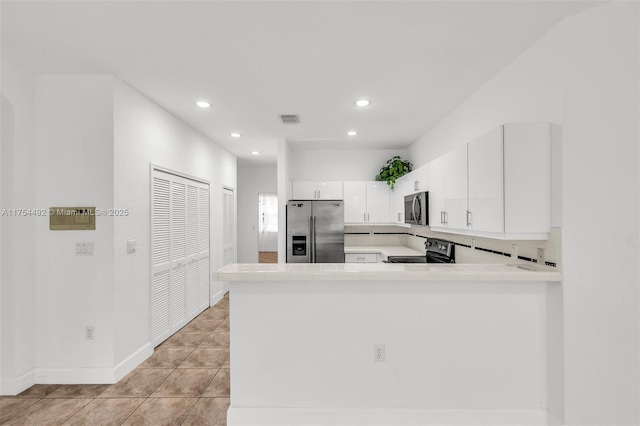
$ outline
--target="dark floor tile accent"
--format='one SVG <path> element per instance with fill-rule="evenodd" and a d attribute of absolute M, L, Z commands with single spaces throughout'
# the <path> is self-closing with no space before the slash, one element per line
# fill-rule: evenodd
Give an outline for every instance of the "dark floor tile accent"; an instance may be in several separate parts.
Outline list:
<path fill-rule="evenodd" d="M 151 398 L 166 397 L 200 397 L 208 387 L 217 372 L 217 369 L 183 369 L 179 368 L 174 371 L 157 389 L 151 396 Z"/>
<path fill-rule="evenodd" d="M 136 369 L 116 384 L 110 385 L 103 393 L 99 395 L 99 398 L 130 397 L 147 397 L 157 389 L 160 385 L 171 373 L 173 369 Z"/>
<path fill-rule="evenodd" d="M 193 350 L 195 348 L 191 346 L 158 346 L 155 350 L 152 356 L 151 356 L 145 361 L 137 368 L 175 368 L 179 366 Z"/>
<path fill-rule="evenodd" d="M 109 385 L 103 384 L 91 384 L 89 385 L 61 385 L 55 390 L 46 396 L 46 398 L 67 399 L 72 399 L 76 398 L 83 399 L 87 398 L 92 399 L 96 397 L 106 390 Z"/>
<path fill-rule="evenodd" d="M 19 394 L 18 397 L 23 398 L 42 398 L 46 396 L 57 389 L 60 385 L 54 384 L 56 385 L 43 385 L 39 384 L 33 386 Z"/>
<path fill-rule="evenodd" d="M 104 399 L 95 399 L 83 408 L 64 424 L 64 426 L 120 426 L 145 400 L 145 398 L 108 398 Z"/>
<path fill-rule="evenodd" d="M 201 341 L 200 347 L 205 346 L 229 346 L 230 342 L 229 329 L 222 327 L 220 327 L 214 331 Z"/>
<path fill-rule="evenodd" d="M 211 332 L 205 331 L 185 331 L 181 330 L 176 333 L 164 342 L 161 346 L 188 346 L 195 347 L 199 345 L 199 343 Z"/>
<path fill-rule="evenodd" d="M 227 398 L 200 398 L 195 406 L 191 411 L 182 426 L 226 426 L 227 411 L 231 401 Z"/>
<path fill-rule="evenodd" d="M 41 399 L 19 414 L 7 422 L 4 426 L 48 426 L 61 425 L 72 416 L 91 401 L 91 399 Z"/>
<path fill-rule="evenodd" d="M 230 370 L 227 368 L 221 368 L 216 375 L 202 396 L 205 397 L 223 397 L 230 398 Z"/>
<path fill-rule="evenodd" d="M 197 398 L 149 398 L 141 405 L 136 410 L 127 420 L 123 425 L 148 426 L 170 426 L 181 425 L 191 410 L 197 402 Z"/>
<path fill-rule="evenodd" d="M 195 349 L 183 362 L 177 369 L 188 368 L 221 368 L 229 358 L 229 347 L 204 347 L 202 346 Z"/>
<path fill-rule="evenodd" d="M 0 397 L 0 425 L 6 422 L 38 401 L 38 399 L 23 398 L 13 397 Z"/>

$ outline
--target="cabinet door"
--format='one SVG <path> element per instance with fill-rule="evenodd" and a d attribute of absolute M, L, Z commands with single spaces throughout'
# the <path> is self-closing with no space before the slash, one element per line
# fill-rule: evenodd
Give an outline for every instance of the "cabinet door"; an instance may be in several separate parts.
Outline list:
<path fill-rule="evenodd" d="M 416 169 L 413 173 L 414 173 L 412 183 L 412 192 L 421 192 L 429 190 L 429 168 L 428 163 Z"/>
<path fill-rule="evenodd" d="M 366 222 L 367 194 L 367 185 L 366 181 L 343 181 L 344 197 L 344 203 L 345 223 L 362 223 Z"/>
<path fill-rule="evenodd" d="M 404 223 L 404 196 L 408 194 L 408 189 L 410 181 L 406 175 L 396 181 L 394 189 L 389 191 L 390 213 L 390 223 Z"/>
<path fill-rule="evenodd" d="M 389 223 L 389 187 L 386 182 L 369 181 L 366 182 L 367 204 L 367 221 L 373 223 Z"/>
<path fill-rule="evenodd" d="M 313 181 L 292 181 L 292 194 L 291 199 L 296 200 L 311 200 L 316 199 L 317 191 L 317 182 Z"/>
<path fill-rule="evenodd" d="M 330 181 L 328 182 L 317 182 L 318 199 L 329 200 L 343 200 L 343 181 Z"/>
<path fill-rule="evenodd" d="M 470 229 L 475 231 L 504 233 L 503 165 L 503 127 L 501 126 L 468 144 L 468 195 Z"/>
<path fill-rule="evenodd" d="M 445 155 L 444 177 L 445 189 L 445 193 L 444 202 L 446 215 L 445 216 L 447 227 L 457 229 L 467 229 L 467 148 L 467 144 Z"/>
<path fill-rule="evenodd" d="M 431 227 L 444 227 L 444 212 L 445 208 L 444 201 L 444 170 L 445 162 L 444 157 L 440 157 L 429 163 L 428 173 L 429 177 L 429 222 Z"/>

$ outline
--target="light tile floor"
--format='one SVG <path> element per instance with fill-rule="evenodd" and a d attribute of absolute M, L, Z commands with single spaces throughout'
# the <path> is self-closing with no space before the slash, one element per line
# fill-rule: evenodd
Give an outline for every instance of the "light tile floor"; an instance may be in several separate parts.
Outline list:
<path fill-rule="evenodd" d="M 206 310 L 184 327 L 156 348 L 152 356 L 116 384 L 108 385 L 36 385 L 14 397 L 0 397 L 0 425 L 88 425 L 92 426 L 109 425 L 203 425 L 226 426 L 226 412 L 229 405 L 230 388 L 229 351 L 229 301 L 227 295 L 220 302 Z"/>

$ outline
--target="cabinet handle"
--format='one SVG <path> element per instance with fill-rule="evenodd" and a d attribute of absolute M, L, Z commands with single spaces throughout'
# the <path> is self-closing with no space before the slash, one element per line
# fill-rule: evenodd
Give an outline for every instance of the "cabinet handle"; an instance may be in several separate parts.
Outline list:
<path fill-rule="evenodd" d="M 448 212 L 444 211 L 444 225 L 448 225 Z"/>
<path fill-rule="evenodd" d="M 369 222 L 370 221 L 369 214 L 368 212 L 367 214 L 367 222 Z"/>
<path fill-rule="evenodd" d="M 467 226 L 470 227 L 471 225 L 471 214 L 470 210 L 468 210 L 466 211 L 467 217 Z"/>
<path fill-rule="evenodd" d="M 398 222 L 401 222 L 402 221 L 401 214 L 402 213 L 398 213 Z"/>
<path fill-rule="evenodd" d="M 317 199 L 320 199 L 321 195 L 320 194 L 320 190 L 318 190 L 317 193 Z"/>

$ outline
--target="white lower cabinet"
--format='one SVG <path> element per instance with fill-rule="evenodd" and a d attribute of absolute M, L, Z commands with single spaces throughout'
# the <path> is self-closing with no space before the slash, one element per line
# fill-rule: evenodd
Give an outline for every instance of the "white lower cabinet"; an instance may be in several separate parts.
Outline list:
<path fill-rule="evenodd" d="M 346 253 L 345 256 L 345 263 L 377 263 L 379 255 L 374 253 Z"/>
<path fill-rule="evenodd" d="M 344 201 L 345 223 L 389 223 L 389 188 L 386 182 L 368 181 L 344 181 Z"/>

